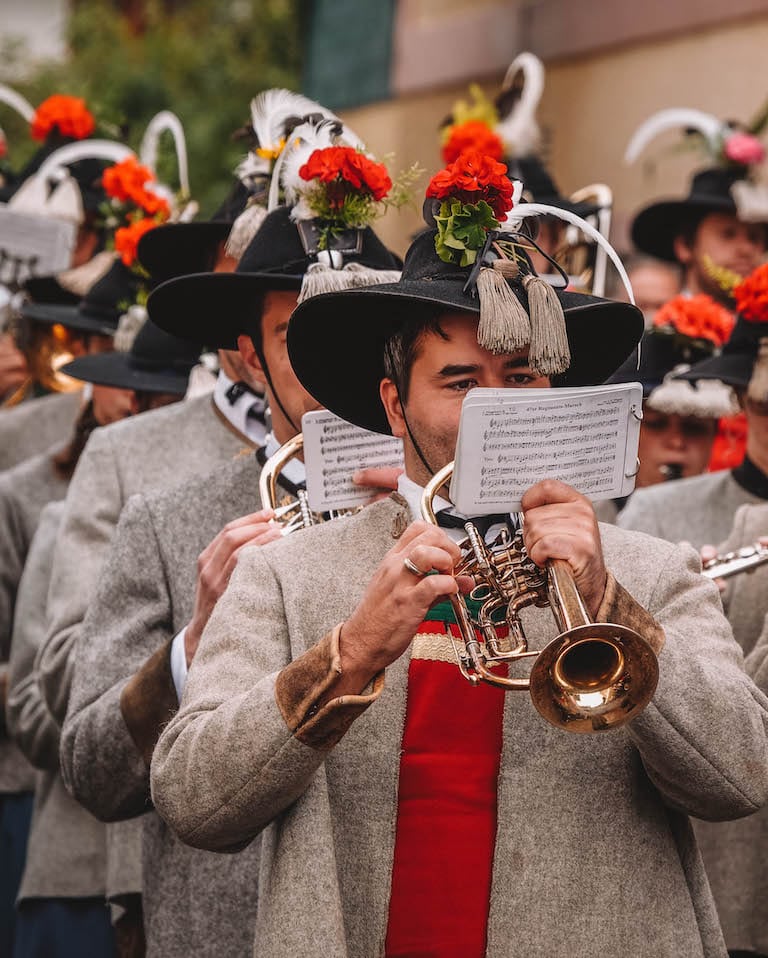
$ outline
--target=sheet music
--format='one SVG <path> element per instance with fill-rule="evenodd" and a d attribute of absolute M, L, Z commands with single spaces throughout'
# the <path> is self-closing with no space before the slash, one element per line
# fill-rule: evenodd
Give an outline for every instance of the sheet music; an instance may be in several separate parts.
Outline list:
<path fill-rule="evenodd" d="M 0 282 L 15 284 L 22 283 L 31 276 L 50 275 L 69 268 L 76 240 L 77 228 L 75 224 L 50 217 L 39 216 L 10 209 L 5 204 L 0 204 Z"/>
<path fill-rule="evenodd" d="M 350 478 L 358 468 L 403 466 L 403 449 L 401 440 L 363 429 L 348 422 L 325 410 L 317 410 L 302 416 L 302 427 L 309 507 L 316 512 L 349 508 L 364 504 L 372 496 L 372 489 L 355 486 Z"/>
<path fill-rule="evenodd" d="M 561 479 L 595 502 L 627 495 L 634 489 L 642 403 L 642 387 L 638 382 L 606 386 L 550 389 L 474 389 L 464 397 L 450 494 L 457 511 L 467 515 L 479 515 L 501 511 L 519 511 L 522 494 L 541 478 Z"/>

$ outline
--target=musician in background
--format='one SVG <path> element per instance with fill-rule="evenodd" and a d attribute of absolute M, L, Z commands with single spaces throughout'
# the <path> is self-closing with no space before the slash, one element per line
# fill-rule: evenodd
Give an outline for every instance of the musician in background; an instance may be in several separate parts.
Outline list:
<path fill-rule="evenodd" d="M 694 821 L 695 830 L 729 951 L 734 958 L 765 958 L 768 954 L 768 915 L 764 906 L 768 889 L 768 814 L 765 808 L 743 820 L 717 823 Z M 723 604 L 734 635 L 744 654 L 745 668 L 762 692 L 768 692 L 768 563 L 761 564 L 721 581 Z M 768 546 L 768 504 L 741 505 L 736 512 L 732 529 L 727 539 L 717 546 L 703 546 L 702 556 L 704 560 L 757 545 Z"/>
<path fill-rule="evenodd" d="M 622 255 L 622 261 L 633 289 L 635 305 L 643 312 L 646 328 L 652 327 L 656 315 L 663 305 L 674 298 L 680 291 L 681 285 L 679 271 L 675 266 L 657 258 L 640 253 L 634 252 Z M 613 299 L 627 300 L 627 293 L 615 270 L 610 270 L 610 279 L 606 289 L 606 295 Z"/>
<path fill-rule="evenodd" d="M 715 380 L 698 389 L 688 382 L 673 378 L 675 374 L 691 368 L 691 364 L 710 356 L 723 345 L 733 326 L 733 317 L 723 308 L 703 294 L 696 297 L 677 296 L 661 307 L 651 328 L 646 328 L 640 346 L 640 361 L 634 352 L 609 379 L 608 383 L 641 382 L 643 389 L 643 416 L 640 426 L 636 490 L 671 480 L 698 475 L 706 471 L 720 417 L 733 414 L 738 408 L 735 395 L 729 387 Z M 617 513 L 627 504 L 628 497 L 596 504 L 596 511 L 601 521 L 615 521 Z"/>
<path fill-rule="evenodd" d="M 302 414 L 319 406 L 296 379 L 288 358 L 286 340 L 287 321 L 299 298 L 312 295 L 312 276 L 323 275 L 322 256 L 307 251 L 289 207 L 283 206 L 268 214 L 232 274 L 197 273 L 165 284 L 150 295 L 148 311 L 165 329 L 220 349 L 236 344 L 249 380 L 263 384 L 272 426 L 255 454 L 245 455 L 184 483 L 134 496 L 124 509 L 102 575 L 101 585 L 88 610 L 78 642 L 71 699 L 62 730 L 61 757 L 69 790 L 93 814 L 106 821 L 128 819 L 150 807 L 149 764 L 155 740 L 177 706 L 205 625 L 244 548 L 282 539 L 271 508 L 260 500 L 259 479 L 265 459 L 300 431 Z M 246 954 L 253 940 L 258 888 L 258 845 L 235 856 L 215 856 L 184 846 L 152 812 L 144 821 L 143 895 L 148 948 L 158 955 L 189 954 L 217 958 L 222 954 Z M 399 261 L 369 228 L 347 231 L 344 239 L 351 242 L 341 261 L 353 268 L 335 270 L 334 282 L 390 280 L 399 276 Z M 294 498 L 306 479 L 302 461 L 292 460 L 279 477 L 280 495 Z M 227 898 L 212 917 L 209 907 L 212 891 Z M 168 875 L 183 881 L 184 894 L 168 888 Z M 304 219 L 304 228 L 321 224 Z M 112 746 L 104 750 L 105 734 Z"/>
<path fill-rule="evenodd" d="M 694 552 L 597 524 L 590 501 L 562 482 L 538 482 L 523 497 L 527 554 L 540 565 L 557 556 L 569 565 L 591 615 L 634 627 L 659 654 L 661 677 L 653 703 L 625 729 L 600 736 L 575 736 L 547 726 L 528 700 L 486 684 L 471 687 L 456 669 L 445 599 L 468 585 L 453 578 L 462 532 L 417 520 L 424 483 L 454 456 L 462 399 L 475 385 L 508 388 L 548 385 L 556 375 L 569 386 L 603 382 L 639 340 L 643 324 L 637 309 L 574 293 L 548 294 L 532 274 L 498 283 L 483 235 L 456 237 L 449 224 L 420 234 L 409 249 L 399 283 L 320 296 L 300 305 L 289 321 L 288 350 L 300 382 L 326 407 L 355 424 L 403 438 L 406 470 L 395 495 L 350 517 L 242 554 L 227 589 L 215 607 L 191 667 L 180 708 L 155 746 L 151 770 L 153 804 L 183 839 L 196 847 L 231 851 L 263 834 L 257 950 L 274 958 L 306 958 L 321 954 L 479 956 L 521 955 L 560 958 L 573 954 L 573 927 L 588 928 L 589 949 L 602 954 L 646 954 L 651 941 L 655 958 L 725 952 L 685 813 L 724 818 L 750 813 L 767 798 L 765 704 L 741 670 L 714 586 L 699 576 Z M 511 193 L 497 165 L 478 161 L 478 193 L 503 219 Z M 522 281 L 546 297 L 546 311 L 529 296 L 530 343 L 508 353 L 500 342 L 521 315 Z M 542 609 L 524 620 L 532 648 L 538 649 L 557 632 L 550 615 Z M 455 190 L 454 167 L 430 183 L 469 218 L 481 211 Z M 543 355 L 542 346 L 560 343 L 568 332 L 569 352 Z M 626 906 L 627 868 L 631 868 L 631 908 Z M 735 745 L 732 727 L 738 715 L 743 733 Z M 701 685 L 689 696 L 692 669 Z"/>
<path fill-rule="evenodd" d="M 621 527 L 641 531 L 676 542 L 684 540 L 699 548 L 706 543 L 724 541 L 730 533 L 735 512 L 741 504 L 768 501 L 768 319 L 768 298 L 763 294 L 768 285 L 768 264 L 764 264 L 734 288 L 738 316 L 733 331 L 719 354 L 695 363 L 689 371 L 680 374 L 681 379 L 707 387 L 712 380 L 718 380 L 734 388 L 747 422 L 746 456 L 740 466 L 636 491 L 616 521 Z"/>

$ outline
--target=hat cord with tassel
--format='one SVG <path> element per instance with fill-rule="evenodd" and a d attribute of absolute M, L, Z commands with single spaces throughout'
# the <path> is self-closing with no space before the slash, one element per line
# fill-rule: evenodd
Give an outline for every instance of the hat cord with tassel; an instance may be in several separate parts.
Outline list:
<path fill-rule="evenodd" d="M 523 277 L 522 284 L 528 298 L 531 332 L 529 356 L 529 365 L 543 376 L 551 376 L 561 374 L 569 368 L 571 359 L 563 307 L 555 289 L 547 282 L 534 274 L 528 274 Z"/>
<path fill-rule="evenodd" d="M 519 280 L 520 272 L 518 264 L 514 260 L 501 258 L 479 268 L 476 284 L 480 305 L 480 315 L 477 338 L 479 344 L 494 354 L 518 351 L 531 342 L 531 326 L 528 314 L 510 286 L 510 281 Z"/>

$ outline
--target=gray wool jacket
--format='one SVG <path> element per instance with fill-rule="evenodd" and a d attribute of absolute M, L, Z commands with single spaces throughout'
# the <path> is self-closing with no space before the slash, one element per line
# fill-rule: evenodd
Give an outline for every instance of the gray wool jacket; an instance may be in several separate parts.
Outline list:
<path fill-rule="evenodd" d="M 229 461 L 246 447 L 246 439 L 222 422 L 209 394 L 138 415 L 94 431 L 81 455 L 67 493 L 63 518 L 54 552 L 47 608 L 47 631 L 35 662 L 36 680 L 48 711 L 59 727 L 65 718 L 74 666 L 72 652 L 122 510 L 132 493 L 171 486 L 192 475 L 205 473 L 218 464 Z M 104 844 L 111 856 L 103 863 L 111 882 L 107 892 L 110 897 L 141 891 L 140 843 L 142 830 L 139 821 L 109 829 L 110 839 Z"/>
<path fill-rule="evenodd" d="M 68 437 L 73 429 L 83 401 L 82 392 L 78 390 L 70 393 L 54 393 L 25 401 L 17 406 L 0 410 L 0 471 L 8 469 Z"/>
<path fill-rule="evenodd" d="M 124 509 L 103 572 L 77 641 L 72 689 L 61 741 L 62 768 L 70 792 L 99 818 L 109 821 L 130 818 L 151 808 L 148 761 L 155 739 L 178 705 L 170 669 L 170 647 L 174 636 L 190 621 L 195 597 L 198 555 L 229 521 L 261 508 L 258 487 L 260 468 L 253 453 L 167 491 L 133 496 Z M 225 856 L 192 848 L 182 843 L 152 810 L 143 816 L 143 898 L 148 958 L 245 956 L 251 953 L 257 907 L 258 841 L 241 853 Z"/>
<path fill-rule="evenodd" d="M 48 712 L 36 682 L 35 663 L 46 630 L 45 597 L 50 576 L 53 548 L 63 513 L 63 501 L 48 504 L 43 510 L 33 539 L 18 594 L 18 615 L 13 634 L 8 709 L 9 731 L 26 756 L 40 769 L 35 776 L 35 797 L 24 873 L 18 900 L 39 897 L 80 897 L 103 896 L 106 892 L 104 826 L 67 793 L 57 766 L 58 726 Z"/>
<path fill-rule="evenodd" d="M 741 505 L 765 501 L 737 484 L 729 469 L 659 484 L 636 490 L 616 519 L 618 527 L 642 532 L 673 542 L 687 542 L 697 549 L 706 544 L 717 544 L 729 537 L 735 512 Z"/>
<path fill-rule="evenodd" d="M 753 951 L 761 955 L 768 952 L 768 809 L 763 808 L 755 814 L 741 820 L 718 823 L 694 821 L 695 830 L 729 950 Z M 768 694 L 768 629 L 765 624 L 768 611 L 768 563 L 729 579 L 724 599 L 726 612 L 735 636 L 745 655 L 745 666 L 763 692 Z M 721 553 L 752 545 L 759 537 L 768 535 L 768 504 L 742 506 L 737 511 L 730 537 L 718 547 Z"/>
<path fill-rule="evenodd" d="M 61 447 L 57 444 L 49 449 L 5 471 L 0 474 L 0 673 L 6 674 L 6 681 L 17 592 L 30 545 L 38 523 L 41 511 L 48 502 L 63 499 L 69 482 L 55 471 L 51 458 Z M 34 784 L 34 770 L 15 744 L 6 735 L 0 722 L 0 792 L 12 792 L 30 790 Z M 2 695 L 1 710 L 5 709 L 5 695 Z"/>
<path fill-rule="evenodd" d="M 317 527 L 276 545 L 244 550 L 227 589 L 214 610 L 190 672 L 180 708 L 159 738 L 152 760 L 151 783 L 154 806 L 183 839 L 199 848 L 236 849 L 262 832 L 257 939 L 259 953 L 275 958 L 370 958 L 384 954 L 393 855 L 400 751 L 407 695 L 408 654 L 393 663 L 366 694 L 317 702 L 331 692 L 339 671 L 338 626 L 351 613 L 376 568 L 410 519 L 404 501 L 394 496 L 352 517 Z M 635 627 L 659 647 L 660 679 L 652 702 L 632 723 L 604 734 L 572 735 L 543 721 L 526 695 L 506 695 L 493 882 L 488 930 L 487 958 L 572 958 L 575 940 L 596 954 L 673 958 L 724 958 L 725 948 L 688 815 L 724 820 L 753 813 L 768 799 L 768 701 L 744 673 L 741 653 L 723 616 L 716 586 L 699 575 L 699 557 L 688 549 L 601 524 L 602 545 L 611 576 L 597 618 Z M 522 613 L 531 648 L 539 649 L 558 633 L 550 610 L 531 608 Z"/>

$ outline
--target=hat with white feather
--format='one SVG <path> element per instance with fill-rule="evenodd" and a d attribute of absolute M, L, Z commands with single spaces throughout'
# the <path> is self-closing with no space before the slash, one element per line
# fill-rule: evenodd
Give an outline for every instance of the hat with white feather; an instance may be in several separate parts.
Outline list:
<path fill-rule="evenodd" d="M 213 269 L 216 254 L 224 242 L 226 254 L 238 260 L 266 218 L 268 194 L 273 171 L 292 129 L 310 114 L 336 119 L 335 114 L 305 96 L 283 88 L 272 88 L 261 92 L 251 100 L 249 122 L 244 133 L 251 142 L 249 151 L 236 168 L 229 192 L 221 204 L 208 220 L 192 220 L 166 224 L 140 240 L 138 254 L 140 262 L 159 282 L 186 274 L 199 273 Z"/>
<path fill-rule="evenodd" d="M 211 348 L 235 348 L 238 334 L 259 335 L 262 298 L 267 291 L 295 290 L 300 301 L 324 291 L 393 281 L 399 276 L 400 260 L 384 246 L 369 224 L 384 210 L 392 184 L 385 166 L 366 153 L 360 140 L 338 119 L 315 114 L 292 130 L 275 163 L 268 193 L 268 214 L 242 255 L 234 272 L 187 275 L 160 285 L 148 298 L 149 316 L 167 331 L 199 340 Z"/>
<path fill-rule="evenodd" d="M 625 152 L 625 162 L 634 164 L 655 138 L 672 129 L 684 132 L 684 144 L 696 149 L 706 157 L 708 165 L 693 174 L 686 197 L 654 202 L 637 213 L 630 227 L 632 241 L 640 251 L 670 262 L 677 262 L 674 247 L 674 240 L 707 214 L 721 212 L 737 216 L 740 220 L 768 227 L 768 185 L 764 182 L 766 149 L 759 138 L 768 126 L 768 108 L 764 107 L 749 124 L 721 120 L 713 115 L 697 109 L 679 108 L 664 109 L 654 114 L 641 124 L 632 136 Z"/>

